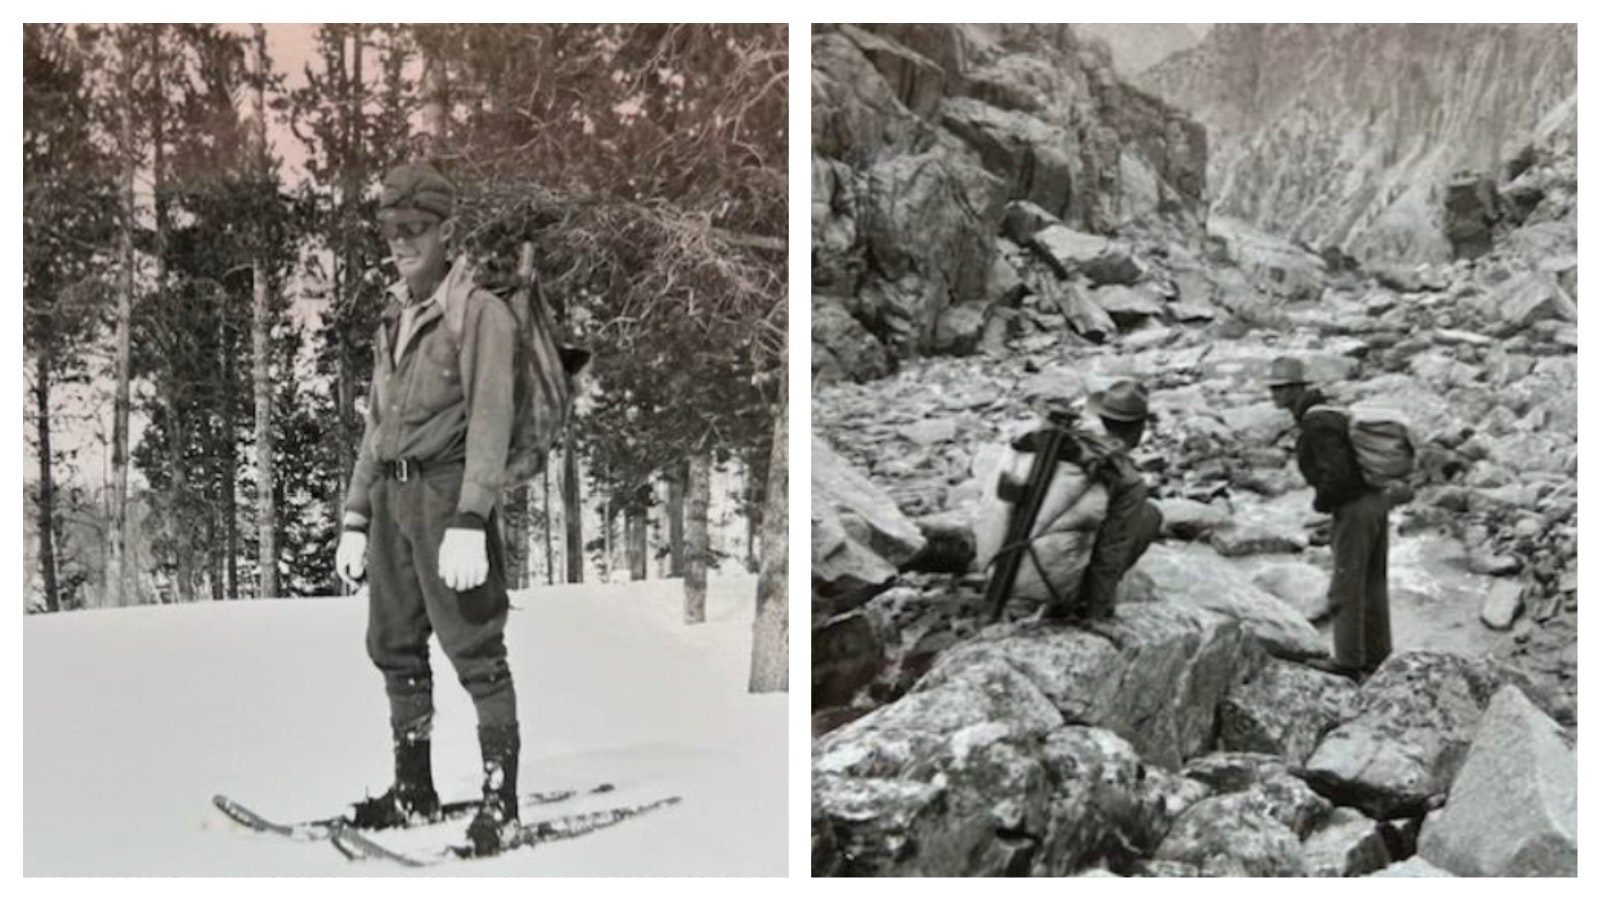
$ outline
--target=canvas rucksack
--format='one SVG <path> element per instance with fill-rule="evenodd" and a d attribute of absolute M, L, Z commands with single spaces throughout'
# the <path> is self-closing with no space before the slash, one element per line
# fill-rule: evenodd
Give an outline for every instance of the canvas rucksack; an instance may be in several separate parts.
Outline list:
<path fill-rule="evenodd" d="M 575 397 L 574 379 L 589 361 L 589 352 L 560 344 L 555 323 L 536 277 L 486 288 L 478 284 L 473 265 L 462 254 L 450 270 L 446 324 L 459 341 L 464 327 L 465 301 L 452 293 L 482 288 L 490 291 L 507 304 L 516 322 L 516 349 L 514 361 L 514 421 L 505 470 L 504 488 L 511 489 L 526 484 L 542 472 L 549 453 L 565 429 L 571 415 Z"/>
<path fill-rule="evenodd" d="M 1317 406 L 1308 411 L 1326 410 L 1343 414 L 1348 422 L 1348 436 L 1364 481 L 1371 487 L 1393 497 L 1404 497 L 1416 465 L 1416 445 L 1409 425 L 1400 413 L 1380 407 L 1358 404 L 1343 410 L 1328 406 Z"/>

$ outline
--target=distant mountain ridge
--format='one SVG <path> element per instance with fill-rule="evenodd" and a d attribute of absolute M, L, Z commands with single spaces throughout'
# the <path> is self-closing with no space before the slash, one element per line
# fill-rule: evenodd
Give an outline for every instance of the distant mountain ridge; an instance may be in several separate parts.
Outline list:
<path fill-rule="evenodd" d="M 1194 115 L 1208 129 L 1210 158 L 1207 181 L 1212 211 L 1318 247 L 1334 245 L 1362 259 L 1438 260 L 1449 256 L 1440 213 L 1445 184 L 1456 170 L 1495 170 L 1527 142 L 1537 124 L 1576 92 L 1576 27 L 1569 25 L 1392 25 L 1382 24 L 1326 25 L 1217 25 L 1198 45 L 1169 57 L 1135 78 L 1134 83 Z"/>
<path fill-rule="evenodd" d="M 1203 40 L 1211 26 L 1204 24 L 1148 23 L 1115 24 L 1088 23 L 1072 25 L 1072 28 L 1089 37 L 1105 42 L 1111 51 L 1113 62 L 1119 74 L 1125 77 L 1137 75 L 1176 53 L 1189 49 Z"/>

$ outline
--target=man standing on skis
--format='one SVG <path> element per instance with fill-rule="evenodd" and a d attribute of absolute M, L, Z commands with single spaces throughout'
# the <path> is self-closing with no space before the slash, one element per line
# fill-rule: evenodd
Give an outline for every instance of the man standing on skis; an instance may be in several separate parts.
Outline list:
<path fill-rule="evenodd" d="M 375 358 L 364 431 L 347 496 L 336 565 L 340 577 L 353 584 L 370 575 L 367 652 L 383 675 L 388 696 L 395 762 L 395 783 L 385 794 L 356 803 L 353 821 L 360 828 L 385 828 L 438 818 L 440 803 L 431 776 L 432 675 L 429 664 L 428 636 L 435 634 L 476 708 L 484 772 L 483 803 L 466 834 L 477 854 L 497 852 L 520 818 L 516 791 L 520 743 L 515 694 L 503 635 L 508 606 L 495 507 L 503 483 L 514 413 L 513 383 L 516 321 L 504 303 L 486 290 L 450 284 L 447 252 L 455 230 L 455 186 L 429 164 L 405 164 L 390 171 L 383 183 L 377 218 L 402 279 L 391 286 L 374 342 Z"/>

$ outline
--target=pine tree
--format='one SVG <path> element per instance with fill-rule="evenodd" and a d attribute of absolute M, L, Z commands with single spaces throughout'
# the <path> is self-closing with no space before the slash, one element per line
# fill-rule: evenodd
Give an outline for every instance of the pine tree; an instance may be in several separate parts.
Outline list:
<path fill-rule="evenodd" d="M 113 161 L 96 140 L 91 71 L 100 62 L 95 32 L 62 25 L 24 25 L 23 156 L 24 340 L 31 406 L 27 419 L 40 476 L 29 497 L 36 532 L 43 608 L 49 612 L 78 605 L 77 589 L 82 585 L 81 571 L 63 574 L 63 505 L 58 496 L 58 473 L 71 462 L 69 455 L 57 449 L 52 436 L 60 415 L 54 403 L 59 388 L 88 383 L 86 352 L 96 333 L 98 308 L 112 291 L 100 274 L 111 268 L 116 223 L 112 213 L 116 202 Z"/>

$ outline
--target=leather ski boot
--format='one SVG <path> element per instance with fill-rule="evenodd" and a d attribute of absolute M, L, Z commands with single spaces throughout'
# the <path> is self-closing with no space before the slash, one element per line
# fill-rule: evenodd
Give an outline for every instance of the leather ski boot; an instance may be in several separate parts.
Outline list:
<path fill-rule="evenodd" d="M 475 855 L 493 855 L 503 850 L 520 823 L 517 793 L 518 760 L 520 748 L 520 737 L 517 724 L 480 726 L 479 733 L 484 772 L 482 805 L 467 829 L 467 838 Z"/>
<path fill-rule="evenodd" d="M 385 829 L 437 821 L 440 817 L 440 804 L 431 775 L 431 740 L 424 729 L 397 730 L 394 738 L 395 784 L 381 796 L 356 802 L 351 820 L 355 827 L 365 829 Z"/>

